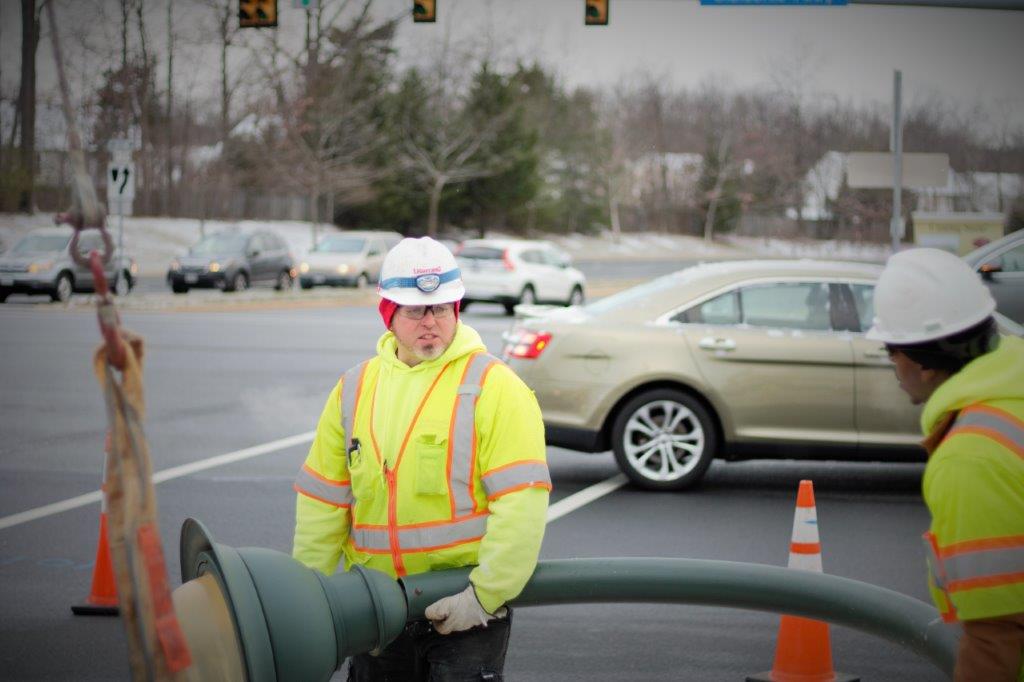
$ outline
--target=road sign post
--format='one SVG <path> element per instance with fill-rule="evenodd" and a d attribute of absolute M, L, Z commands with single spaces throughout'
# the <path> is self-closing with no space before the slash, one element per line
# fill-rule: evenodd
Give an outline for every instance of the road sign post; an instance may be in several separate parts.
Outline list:
<path fill-rule="evenodd" d="M 893 85 L 893 120 L 890 143 L 890 148 L 893 158 L 893 203 L 890 230 L 893 254 L 897 252 L 901 241 L 905 233 L 902 215 L 902 189 L 903 179 L 901 97 L 901 90 L 902 78 L 900 70 L 895 70 Z"/>
<path fill-rule="evenodd" d="M 132 201 L 134 197 L 135 184 L 135 168 L 131 158 L 131 149 L 119 149 L 114 151 L 107 170 L 107 182 L 108 214 L 116 214 L 118 218 L 118 262 L 123 258 L 124 224 L 124 216 L 132 214 Z"/>

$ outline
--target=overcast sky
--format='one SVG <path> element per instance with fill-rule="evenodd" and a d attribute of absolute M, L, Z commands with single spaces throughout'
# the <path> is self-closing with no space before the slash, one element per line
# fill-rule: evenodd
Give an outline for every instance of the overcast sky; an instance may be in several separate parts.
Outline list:
<path fill-rule="evenodd" d="M 397 40 L 402 63 L 412 63 L 447 39 L 457 46 L 475 45 L 503 59 L 537 58 L 556 71 L 566 85 L 599 87 L 612 86 L 646 71 L 676 87 L 692 87 L 708 81 L 735 87 L 771 87 L 773 73 L 801 63 L 808 93 L 830 93 L 855 102 L 891 106 L 893 69 L 902 69 L 905 102 L 920 101 L 935 94 L 952 100 L 964 113 L 979 105 L 1009 113 L 1016 126 L 1024 127 L 1024 12 L 880 6 L 724 7 L 700 6 L 697 0 L 611 0 L 609 26 L 589 28 L 583 24 L 584 0 L 438 0 L 439 21 L 435 26 L 404 21 Z M 119 0 L 61 0 L 62 35 L 74 29 L 100 37 L 98 43 L 117 43 Z M 6 97 L 16 92 L 20 38 L 20 12 L 17 0 L 0 0 L 0 76 Z M 198 44 L 179 57 L 183 80 L 202 90 L 206 79 L 216 82 L 216 54 Z M 175 0 L 175 9 L 193 42 L 202 43 L 203 26 L 210 27 L 209 12 L 185 0 Z M 145 0 L 151 49 L 163 49 L 167 0 Z M 302 11 L 292 9 L 292 0 L 279 0 L 282 39 L 302 39 Z M 55 84 L 49 41 L 44 39 L 39 51 L 41 91 Z M 412 0 L 376 0 L 374 7 L 382 16 L 407 12 Z M 97 53 L 70 57 L 78 70 L 100 68 L 102 59 Z M 87 8 L 100 3 L 106 18 Z"/>

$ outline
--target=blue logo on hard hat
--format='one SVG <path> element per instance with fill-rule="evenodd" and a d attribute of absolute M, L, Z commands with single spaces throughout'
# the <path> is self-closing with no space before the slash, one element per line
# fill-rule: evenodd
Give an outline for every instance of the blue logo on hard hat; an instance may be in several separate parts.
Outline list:
<path fill-rule="evenodd" d="M 435 291 L 439 286 L 441 282 L 440 276 L 436 274 L 423 274 L 425 275 L 420 275 L 415 278 L 415 285 L 421 292 L 428 293 Z"/>

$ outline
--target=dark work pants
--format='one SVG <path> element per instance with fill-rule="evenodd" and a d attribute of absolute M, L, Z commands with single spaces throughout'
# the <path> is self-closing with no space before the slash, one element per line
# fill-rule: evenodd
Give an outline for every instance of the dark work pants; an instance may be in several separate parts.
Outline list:
<path fill-rule="evenodd" d="M 509 640 L 512 612 L 509 608 L 507 617 L 490 621 L 486 627 L 478 627 L 444 636 L 436 632 L 427 620 L 415 621 L 407 625 L 403 633 L 377 656 L 365 654 L 350 658 L 349 682 L 456 682 L 485 681 L 500 682 L 503 678 L 503 668 Z"/>

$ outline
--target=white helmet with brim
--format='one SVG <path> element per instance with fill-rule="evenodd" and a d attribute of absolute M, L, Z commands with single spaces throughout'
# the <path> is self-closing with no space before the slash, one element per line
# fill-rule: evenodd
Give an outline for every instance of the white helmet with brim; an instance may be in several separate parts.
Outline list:
<path fill-rule="evenodd" d="M 378 295 L 400 305 L 427 305 L 451 302 L 461 300 L 465 293 L 460 271 L 453 255 L 448 248 L 430 237 L 406 238 L 389 251 L 382 266 L 380 281 L 378 285 Z"/>

